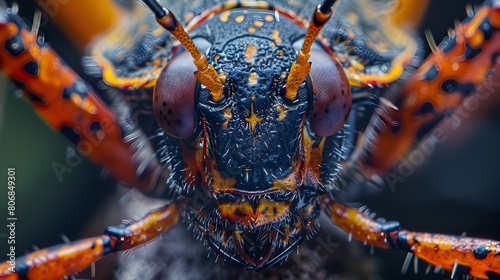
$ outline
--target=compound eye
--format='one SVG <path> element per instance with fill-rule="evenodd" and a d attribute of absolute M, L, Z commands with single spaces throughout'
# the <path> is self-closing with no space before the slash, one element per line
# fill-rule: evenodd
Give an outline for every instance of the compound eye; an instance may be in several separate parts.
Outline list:
<path fill-rule="evenodd" d="M 162 71 L 157 81 L 154 89 L 153 106 L 154 115 L 162 129 L 169 135 L 178 139 L 186 139 L 192 136 L 195 130 L 196 126 L 195 101 L 194 103 L 196 84 L 197 81 L 193 73 L 197 70 L 188 52 L 185 52 L 172 59 L 169 63 Z"/>
<path fill-rule="evenodd" d="M 314 99 L 310 114 L 310 121 L 312 129 L 315 135 L 321 137 L 327 137 L 332 135 L 340 130 L 346 122 L 350 112 L 352 103 L 351 96 L 351 89 L 346 76 L 341 65 L 330 56 L 327 52 L 320 50 L 311 50 L 311 55 L 310 60 L 312 63 L 310 74 L 313 89 Z"/>

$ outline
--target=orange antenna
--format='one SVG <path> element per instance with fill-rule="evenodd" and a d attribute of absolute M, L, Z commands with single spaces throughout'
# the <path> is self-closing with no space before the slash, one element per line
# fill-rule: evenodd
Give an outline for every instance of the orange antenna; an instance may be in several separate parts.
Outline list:
<path fill-rule="evenodd" d="M 155 15 L 157 22 L 174 36 L 183 45 L 193 58 L 193 61 L 198 70 L 194 73 L 197 80 L 211 91 L 212 95 L 212 99 L 216 102 L 220 101 L 223 97 L 223 85 L 216 71 L 212 65 L 208 64 L 206 56 L 199 50 L 174 15 L 167 9 L 163 7 L 155 0 L 142 0 L 152 11 Z"/>
<path fill-rule="evenodd" d="M 322 4 L 318 5 L 313 15 L 302 46 L 300 51 L 298 54 L 296 62 L 292 64 L 291 69 L 286 82 L 286 98 L 292 101 L 296 99 L 297 91 L 299 87 L 303 82 L 309 73 L 310 72 L 311 64 L 309 61 L 311 47 L 324 25 L 331 17 L 332 13 L 331 9 L 336 0 L 325 0 Z"/>

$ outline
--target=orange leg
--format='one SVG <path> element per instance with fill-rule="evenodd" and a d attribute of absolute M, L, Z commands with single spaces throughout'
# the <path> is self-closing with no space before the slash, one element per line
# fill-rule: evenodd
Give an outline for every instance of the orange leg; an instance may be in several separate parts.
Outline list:
<path fill-rule="evenodd" d="M 34 252 L 23 257 L 17 259 L 14 266 L 8 262 L 0 264 L 0 280 L 31 279 L 59 279 L 77 273 L 98 260 L 111 253 L 131 249 L 145 244 L 153 240 L 170 229 L 177 224 L 178 218 L 178 204 L 171 204 L 150 212 L 140 219 L 128 225 L 112 226 L 107 228 L 103 235 L 97 237 L 85 239 L 62 245 L 52 247 Z"/>
<path fill-rule="evenodd" d="M 346 173 L 353 171 L 349 167 L 359 170 L 365 177 L 384 173 L 397 164 L 401 158 L 408 154 L 433 128 L 445 118 L 471 94 L 475 92 L 476 88 L 490 73 L 495 64 L 500 53 L 500 7 L 497 1 L 486 1 L 486 4 L 479 8 L 475 15 L 456 27 L 449 37 L 430 55 L 393 99 L 393 103 L 399 109 L 387 108 L 387 113 L 380 110 L 371 122 L 372 126 L 366 129 L 363 142 L 356 155 L 347 165 Z"/>
<path fill-rule="evenodd" d="M 117 116 L 102 100 L 90 86 L 81 78 L 46 44 L 39 42 L 37 34 L 33 33 L 18 15 L 8 9 L 0 11 L 0 67 L 0 71 L 15 82 L 23 91 L 25 96 L 32 104 L 36 110 L 52 128 L 60 132 L 75 144 L 80 154 L 87 156 L 96 163 L 104 167 L 114 178 L 127 184 L 138 188 L 144 192 L 149 192 L 159 176 L 160 165 L 151 147 L 142 143 L 147 141 L 146 137 L 138 128 L 130 129 L 131 124 L 124 125 L 126 118 Z M 61 174 L 66 172 L 63 166 L 52 166 Z"/>
<path fill-rule="evenodd" d="M 369 245 L 385 249 L 398 249 L 410 252 L 432 265 L 448 270 L 455 274 L 459 266 L 463 272 L 464 268 L 470 276 L 483 278 L 500 277 L 500 242 L 498 241 L 449 235 L 414 232 L 401 229 L 399 222 L 386 222 L 369 218 L 366 214 L 342 204 L 326 196 L 322 201 L 325 210 L 335 224 L 341 228 L 351 236 Z"/>

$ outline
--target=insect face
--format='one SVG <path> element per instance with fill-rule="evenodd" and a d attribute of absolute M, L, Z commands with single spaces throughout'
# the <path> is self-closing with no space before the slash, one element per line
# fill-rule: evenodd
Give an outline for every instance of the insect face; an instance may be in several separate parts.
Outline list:
<path fill-rule="evenodd" d="M 405 251 L 454 276 L 463 273 L 482 278 L 496 278 L 500 273 L 500 242 L 487 239 L 412 231 L 402 227 L 399 222 L 380 219 L 364 208 L 356 209 L 348 205 L 352 190 L 366 192 L 365 185 L 388 183 L 390 187 L 405 180 L 442 139 L 438 123 L 446 124 L 454 112 L 463 119 L 459 106 L 465 97 L 477 98 L 471 93 L 481 85 L 492 89 L 498 79 L 488 81 L 500 44 L 499 0 L 487 0 L 482 7 L 468 10 L 469 17 L 455 28 L 438 48 L 420 65 L 417 42 L 398 28 L 400 16 L 413 13 L 415 9 L 405 4 L 387 10 L 390 1 L 340 0 L 332 11 L 335 0 L 326 0 L 315 8 L 309 1 L 195 1 L 189 7 L 180 2 L 170 2 L 182 22 L 155 0 L 143 0 L 168 34 L 147 16 L 123 28 L 121 24 L 91 47 L 92 58 L 102 71 L 98 73 L 113 90 L 97 82 L 99 92 L 86 84 L 36 33 L 37 25 L 29 29 L 12 8 L 0 4 L 0 13 L 10 15 L 0 20 L 0 57 L 0 70 L 16 82 L 50 126 L 70 139 L 77 148 L 116 179 L 149 195 L 167 199 L 168 203 L 139 218 L 106 228 L 104 234 L 36 251 L 18 259 L 14 268 L 10 260 L 0 264 L 0 279 L 59 279 L 74 275 L 107 255 L 143 246 L 172 229 L 182 216 L 200 240 L 216 254 L 250 269 L 262 269 L 282 261 L 305 239 L 316 232 L 320 208 L 333 223 L 351 237 L 371 246 Z M 158 251 L 139 261 L 124 261 L 121 266 L 139 272 L 141 278 L 161 278 L 179 265 L 170 259 L 186 259 L 190 270 L 204 271 L 183 249 L 176 251 L 172 243 L 178 243 L 175 238 L 170 242 L 160 243 L 167 253 Z M 298 277 L 336 275 L 326 256 L 346 257 L 318 235 L 317 242 L 308 248 L 314 264 L 298 260 L 299 274 L 289 273 Z M 68 149 L 67 165 L 51 164 L 59 175 L 73 171 L 79 164 L 74 162 L 75 154 Z M 78 22 L 80 9 L 62 5 L 71 21 Z M 308 18 L 306 11 L 314 11 L 307 32 L 302 19 Z M 363 266 L 349 258 L 357 271 Z M 155 83 L 154 98 L 150 97 L 151 88 Z M 148 275 L 144 263 L 154 270 Z M 74 36 L 87 30 L 77 28 Z M 407 204 L 404 209 L 420 210 Z M 205 273 L 195 279 L 212 277 Z M 323 266 L 329 273 L 318 273 Z M 16 127 L 27 127 L 16 121 Z M 472 103 L 463 103 L 466 110 Z M 150 112 L 152 102 L 155 118 Z M 425 197 L 431 196 L 419 188 Z"/>
<path fill-rule="evenodd" d="M 154 102 L 156 117 L 166 132 L 175 138 L 192 139 L 183 141 L 183 160 L 187 167 L 184 177 L 192 184 L 187 188 L 203 194 L 203 201 L 210 201 L 209 206 L 200 209 L 195 206 L 188 207 L 188 217 L 199 235 L 208 232 L 207 243 L 218 252 L 249 268 L 259 268 L 279 262 L 298 246 L 305 236 L 314 233 L 320 209 L 317 195 L 323 192 L 320 183 L 323 175 L 333 176 L 333 171 L 321 170 L 324 140 L 314 135 L 329 136 L 339 131 L 350 112 L 350 91 L 345 75 L 336 62 L 322 49 L 315 50 L 312 60 L 318 62 L 311 72 L 311 76 L 299 87 L 296 97 L 292 100 L 286 96 L 286 80 L 290 67 L 297 57 L 294 45 L 304 37 L 305 31 L 301 26 L 285 17 L 280 18 L 272 10 L 234 9 L 215 16 L 200 26 L 194 34 L 195 41 L 210 42 L 207 58 L 217 71 L 224 86 L 224 97 L 215 101 L 210 90 L 197 84 L 192 72 L 197 69 L 189 63 L 188 53 L 182 53 L 164 70 L 156 85 Z M 182 84 L 166 77 L 189 77 Z"/>

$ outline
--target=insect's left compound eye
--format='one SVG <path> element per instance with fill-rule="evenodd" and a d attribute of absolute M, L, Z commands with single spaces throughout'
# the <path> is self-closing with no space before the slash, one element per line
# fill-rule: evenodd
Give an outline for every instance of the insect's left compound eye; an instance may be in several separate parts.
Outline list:
<path fill-rule="evenodd" d="M 310 113 L 311 126 L 314 133 L 320 137 L 328 137 L 339 131 L 346 122 L 350 112 L 352 103 L 351 96 L 351 88 L 343 69 L 327 52 L 320 50 L 311 50 L 311 55 L 310 60 L 312 63 L 310 74 L 314 96 L 313 104 Z"/>
<path fill-rule="evenodd" d="M 197 123 L 196 119 L 194 99 L 197 80 L 193 74 L 197 70 L 188 52 L 185 52 L 172 59 L 169 63 L 162 71 L 156 83 L 154 90 L 153 108 L 154 114 L 161 128 L 169 135 L 178 139 L 186 139 L 193 135 Z"/>

